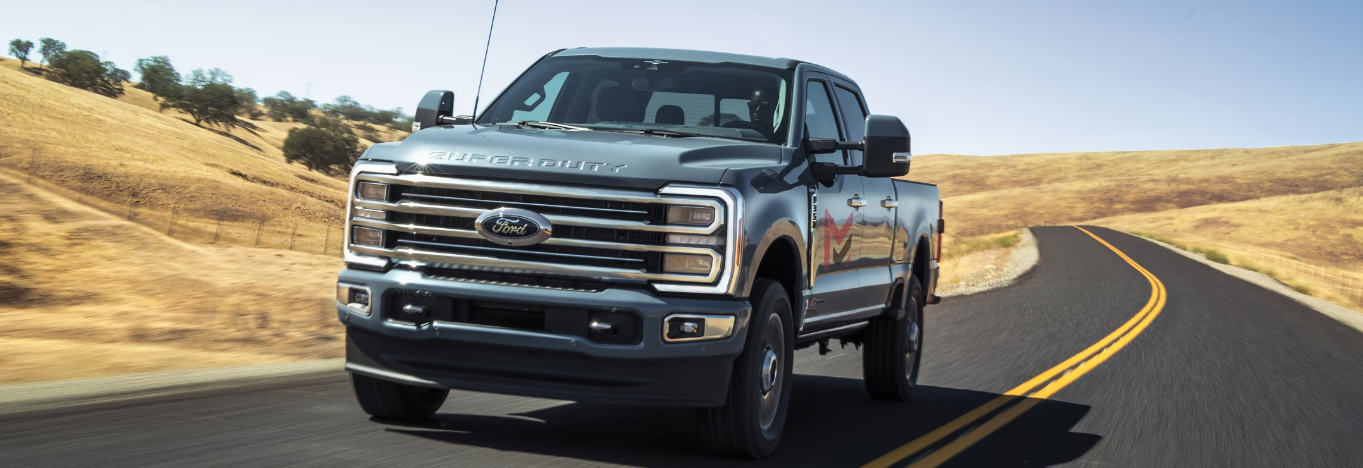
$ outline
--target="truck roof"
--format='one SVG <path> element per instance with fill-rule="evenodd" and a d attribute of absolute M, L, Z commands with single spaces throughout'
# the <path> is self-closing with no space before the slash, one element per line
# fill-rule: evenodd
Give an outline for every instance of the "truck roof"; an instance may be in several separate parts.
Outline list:
<path fill-rule="evenodd" d="M 732 63 L 786 69 L 793 69 L 802 61 L 786 58 L 777 58 L 718 52 L 678 49 L 614 47 L 579 48 L 567 49 L 551 54 L 555 56 L 596 56 L 618 58 L 659 59 L 711 63 Z"/>

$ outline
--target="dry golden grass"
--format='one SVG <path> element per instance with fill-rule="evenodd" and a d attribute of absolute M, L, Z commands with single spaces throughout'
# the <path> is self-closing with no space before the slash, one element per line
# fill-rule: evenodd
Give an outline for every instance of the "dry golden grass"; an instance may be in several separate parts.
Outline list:
<path fill-rule="evenodd" d="M 998 231 L 1026 225 L 1063 224 L 1131 214 L 1158 212 L 1277 196 L 1303 194 L 1363 186 L 1363 143 L 1248 149 L 1040 154 L 984 157 L 937 155 L 916 158 L 910 178 L 940 185 L 950 230 L 965 235 Z"/>
<path fill-rule="evenodd" d="M 7 372 L 0 374 L 0 384 L 193 367 L 273 362 L 341 356 L 342 347 L 333 304 L 334 276 L 343 267 L 338 258 L 285 251 L 189 244 L 27 184 L 12 175 L 0 174 L 0 240 L 0 287 L 7 295 L 0 308 L 6 326 L 0 330 L 0 346 L 7 350 L 0 360 Z"/>
<path fill-rule="evenodd" d="M 948 293 L 965 284 L 976 284 L 991 280 L 1008 260 L 1013 249 L 1021 239 L 1018 230 L 1004 232 L 968 238 L 944 236 L 942 257 L 937 288 L 939 293 Z"/>

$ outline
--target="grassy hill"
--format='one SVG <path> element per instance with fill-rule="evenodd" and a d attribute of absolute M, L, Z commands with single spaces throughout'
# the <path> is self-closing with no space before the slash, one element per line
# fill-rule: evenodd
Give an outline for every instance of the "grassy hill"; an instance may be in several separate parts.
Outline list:
<path fill-rule="evenodd" d="M 1330 269 L 1314 278 L 1296 278 L 1279 271 L 1284 280 L 1303 283 L 1335 281 L 1340 284 L 1316 284 L 1316 294 L 1349 306 L 1363 305 L 1347 293 L 1363 277 L 1358 268 L 1363 264 L 1363 143 L 1262 148 L 1129 152 L 1030 154 L 986 157 L 934 155 L 916 158 L 910 178 L 939 184 L 945 202 L 949 231 L 959 237 L 1006 231 L 1019 226 L 1088 223 L 1165 237 L 1182 243 L 1245 253 L 1237 263 L 1252 264 L 1250 257 L 1276 257 Z"/>

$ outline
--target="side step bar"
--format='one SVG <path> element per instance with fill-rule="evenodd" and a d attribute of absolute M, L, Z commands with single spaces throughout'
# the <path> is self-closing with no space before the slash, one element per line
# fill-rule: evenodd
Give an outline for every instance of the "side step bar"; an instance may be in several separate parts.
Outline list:
<path fill-rule="evenodd" d="M 829 329 L 817 331 L 797 336 L 794 342 L 798 343 L 807 342 L 824 338 L 842 335 L 867 327 L 870 323 L 869 320 L 841 326 Z"/>

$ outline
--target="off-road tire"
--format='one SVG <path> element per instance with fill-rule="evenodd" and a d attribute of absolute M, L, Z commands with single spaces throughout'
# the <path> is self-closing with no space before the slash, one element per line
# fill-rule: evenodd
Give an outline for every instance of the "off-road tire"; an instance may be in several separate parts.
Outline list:
<path fill-rule="evenodd" d="M 750 296 L 753 308 L 744 352 L 736 359 L 725 406 L 714 408 L 700 408 L 698 418 L 703 444 L 712 451 L 735 456 L 758 459 L 772 455 L 779 443 L 786 417 L 792 380 L 794 337 L 791 302 L 787 293 L 779 283 L 766 279 L 758 279 Z M 777 362 L 766 368 L 776 370 L 775 383 L 763 379 L 771 375 L 762 369 L 773 357 Z M 772 385 L 764 392 L 764 383 Z M 773 402 L 767 399 L 772 396 L 777 399 Z"/>
<path fill-rule="evenodd" d="M 362 375 L 351 373 L 350 378 L 355 395 L 364 412 L 378 418 L 405 421 L 417 421 L 429 419 L 441 406 L 448 395 L 449 390 L 406 385 Z"/>
<path fill-rule="evenodd" d="M 901 305 L 904 309 L 903 319 L 898 320 L 888 317 L 874 318 L 864 332 L 863 373 L 866 390 L 873 398 L 889 400 L 907 400 L 911 398 L 916 386 L 921 360 L 923 309 L 925 299 L 921 285 L 917 278 L 911 277 L 909 281 L 908 292 Z"/>

